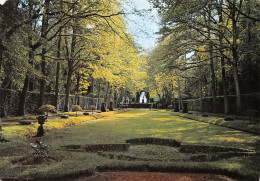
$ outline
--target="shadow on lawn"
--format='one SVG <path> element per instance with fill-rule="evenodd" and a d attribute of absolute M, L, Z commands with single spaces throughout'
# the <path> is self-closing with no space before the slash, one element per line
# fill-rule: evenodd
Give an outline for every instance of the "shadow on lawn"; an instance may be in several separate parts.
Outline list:
<path fill-rule="evenodd" d="M 254 151 L 236 148 L 225 147 L 209 145 L 188 144 L 184 144 L 180 142 L 173 139 L 149 138 L 138 138 L 126 140 L 126 143 L 116 144 L 104 144 L 82 145 L 70 145 L 62 146 L 61 149 L 67 151 L 88 152 L 97 153 L 98 155 L 112 159 L 131 161 L 169 161 L 188 161 L 205 162 L 209 162 L 236 157 L 242 157 L 255 156 L 256 154 Z M 146 145 L 143 147 L 139 147 L 139 151 L 134 151 L 137 153 L 133 155 L 133 147 L 136 147 L 136 145 Z M 157 157 L 149 158 L 151 154 L 159 156 Z M 161 150 L 168 150 L 169 153 L 165 153 L 167 152 Z M 157 145 L 152 147 L 148 145 Z M 165 152 L 164 156 L 161 152 Z M 164 148 L 160 149 L 162 145 Z M 152 148 L 152 151 L 148 150 Z M 116 153 L 119 152 L 120 154 Z"/>

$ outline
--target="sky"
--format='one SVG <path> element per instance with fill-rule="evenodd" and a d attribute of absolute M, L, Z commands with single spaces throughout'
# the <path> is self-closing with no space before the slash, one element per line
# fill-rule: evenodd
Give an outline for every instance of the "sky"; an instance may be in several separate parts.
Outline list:
<path fill-rule="evenodd" d="M 143 49 L 148 50 L 152 48 L 156 45 L 156 40 L 159 36 L 154 34 L 159 31 L 159 24 L 158 26 L 159 19 L 156 10 L 151 10 L 153 8 L 147 0 L 127 0 L 124 2 L 128 2 L 129 3 L 125 3 L 124 7 L 126 12 L 131 14 L 126 15 L 125 20 L 127 23 L 127 25 L 129 32 L 133 37 L 136 43 L 143 48 Z M 133 13 L 134 9 L 139 10 L 140 15 L 134 14 Z M 0 4 L 2 5 L 4 4 L 6 0 L 0 0 Z M 150 8 L 151 11 L 149 11 Z"/>
<path fill-rule="evenodd" d="M 128 0 L 131 2 L 124 4 L 125 11 L 129 13 L 133 12 L 133 9 L 141 10 L 140 15 L 134 14 L 126 15 L 125 20 L 126 21 L 129 32 L 133 37 L 136 43 L 142 47 L 143 49 L 148 50 L 152 48 L 156 45 L 156 40 L 159 36 L 154 34 L 159 31 L 159 24 L 158 26 L 159 19 L 156 10 L 152 9 L 152 7 L 148 1 L 146 0 Z"/>
<path fill-rule="evenodd" d="M 0 0 L 0 4 L 3 5 L 4 4 L 6 0 Z"/>

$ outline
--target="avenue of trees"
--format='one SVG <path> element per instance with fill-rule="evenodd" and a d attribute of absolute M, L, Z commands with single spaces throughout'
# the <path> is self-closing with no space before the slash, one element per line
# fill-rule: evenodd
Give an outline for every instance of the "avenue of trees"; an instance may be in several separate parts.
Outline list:
<path fill-rule="evenodd" d="M 59 95 L 64 94 L 65 99 L 62 111 L 69 111 L 70 107 L 69 101 L 71 95 L 77 96 L 81 95 L 103 100 L 107 103 L 113 100 L 123 101 L 123 97 L 139 91 L 145 88 L 149 91 L 149 97 L 153 98 L 158 95 L 159 100 L 165 105 L 171 105 L 176 98 L 180 100 L 200 97 L 200 110 L 203 111 L 203 97 L 212 97 L 213 112 L 220 112 L 216 96 L 223 96 L 223 113 L 230 113 L 229 95 L 235 95 L 236 99 L 235 103 L 237 114 L 242 111 L 241 94 L 259 93 L 260 28 L 260 1 L 254 0 L 149 0 L 160 16 L 161 20 L 160 38 L 156 47 L 145 56 L 134 42 L 132 37 L 128 33 L 124 19 L 125 14 L 122 9 L 123 0 L 8 0 L 4 5 L 0 5 L 0 106 L 1 116 L 5 116 L 10 102 L 15 102 L 14 108 L 17 115 L 24 115 L 29 92 L 37 93 L 37 99 L 29 101 L 37 101 L 37 109 L 45 103 L 46 92 L 55 94 L 54 107 L 58 105 Z M 14 101 L 14 96 L 10 96 L 13 91 L 17 94 Z M 76 100 L 75 104 L 80 104 Z"/>
<path fill-rule="evenodd" d="M 6 106 L 9 100 L 8 91 L 15 91 L 19 93 L 19 98 L 15 101 L 17 104 L 15 108 L 17 115 L 24 115 L 28 91 L 38 92 L 37 105 L 38 108 L 44 104 L 44 97 L 46 92 L 51 93 L 55 93 L 55 106 L 57 106 L 58 98 L 59 94 L 65 94 L 65 98 L 64 111 L 69 111 L 69 95 L 85 95 L 99 98 L 101 94 L 106 102 L 113 100 L 115 96 L 129 92 L 135 92 L 145 86 L 140 80 L 146 76 L 144 68 L 146 61 L 145 57 L 139 55 L 139 48 L 136 46 L 131 37 L 127 32 L 121 8 L 121 1 L 113 0 L 40 0 L 8 0 L 4 5 L 0 5 L 0 88 L 2 93 L 0 107 L 2 116 L 6 115 Z"/>
<path fill-rule="evenodd" d="M 212 97 L 213 103 L 213 111 L 217 113 L 217 96 L 223 95 L 224 99 L 224 113 L 229 113 L 229 108 L 228 95 L 236 95 L 236 109 L 237 113 L 241 113 L 241 94 L 260 93 L 259 85 L 260 81 L 259 79 L 260 39 L 260 1 L 256 0 L 166 0 L 159 1 L 155 0 L 149 0 L 157 10 L 161 18 L 161 29 L 159 33 L 161 37 L 155 49 L 149 53 L 149 64 L 150 90 L 154 90 L 151 95 L 159 94 L 160 98 L 171 103 L 173 97 L 181 99 L 186 98 L 201 98 L 200 110 L 203 111 L 202 98 L 208 96 Z"/>

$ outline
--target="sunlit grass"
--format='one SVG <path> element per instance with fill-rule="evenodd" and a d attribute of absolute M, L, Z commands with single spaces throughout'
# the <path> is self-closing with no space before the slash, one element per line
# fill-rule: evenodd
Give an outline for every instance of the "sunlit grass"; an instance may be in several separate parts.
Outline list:
<path fill-rule="evenodd" d="M 257 170 L 255 160 L 247 160 L 244 163 L 244 158 L 240 158 L 210 162 L 199 163 L 191 162 L 139 162 L 128 162 L 101 157 L 94 153 L 76 152 L 70 152 L 63 150 L 61 146 L 70 145 L 105 144 L 106 143 L 125 143 L 125 139 L 151 137 L 173 139 L 186 143 L 224 146 L 255 150 L 259 140 L 258 136 L 205 123 L 198 122 L 187 119 L 174 116 L 163 110 L 141 110 L 138 109 L 118 114 L 114 112 L 109 112 L 87 116 L 70 117 L 69 119 L 65 119 L 55 118 L 48 121 L 44 124 L 47 130 L 56 130 L 54 131 L 48 131 L 42 139 L 44 143 L 50 146 L 51 153 L 50 156 L 57 159 L 48 164 L 34 165 L 30 167 L 24 167 L 18 164 L 12 164 L 11 160 L 17 160 L 17 156 L 22 157 L 32 151 L 25 139 L 20 144 L 16 154 L 7 157 L 5 156 L 0 158 L 0 169 L 4 170 L 2 173 L 0 170 L 0 177 L 4 174 L 11 175 L 15 173 L 27 178 L 30 177 L 43 177 L 47 178 L 53 176 L 67 174 L 76 174 L 79 172 L 93 172 L 97 166 L 134 165 L 136 166 L 144 164 L 163 168 L 170 166 L 188 168 L 203 168 L 222 169 L 234 171 L 251 173 L 255 174 Z M 36 131 L 38 125 L 36 123 L 30 126 L 12 126 L 4 128 L 5 135 L 19 135 L 19 133 L 30 134 Z M 15 142 L 10 142 L 7 148 L 18 148 L 14 146 Z M 151 156 L 146 155 L 147 159 Z M 248 165 L 254 165 L 249 167 Z"/>
<path fill-rule="evenodd" d="M 218 138 L 214 138 L 212 139 L 224 140 L 222 141 L 233 142 L 246 142 L 246 139 L 242 139 L 233 137 L 222 137 Z"/>
<path fill-rule="evenodd" d="M 2 136 L 7 139 L 15 137 L 26 138 L 26 136 L 35 134 L 37 131 L 37 127 L 39 126 L 35 123 L 33 123 L 29 126 L 19 126 L 21 125 L 13 126 L 3 127 Z"/>
<path fill-rule="evenodd" d="M 186 119 L 170 115 L 164 111 L 134 110 L 132 111 L 100 119 L 88 121 L 86 124 L 74 127 L 70 129 L 63 130 L 56 132 L 56 135 L 65 134 L 72 135 L 61 143 L 68 144 L 67 142 L 72 142 L 73 139 L 81 144 L 84 142 L 93 143 L 108 143 L 123 142 L 127 139 L 139 137 L 154 137 L 176 139 L 183 142 L 190 143 L 221 145 L 232 146 L 243 148 L 247 147 L 254 150 L 256 142 L 260 139 L 256 136 L 250 134 L 246 134 L 242 132 L 205 123 L 201 123 Z M 73 136 L 74 133 L 79 133 L 83 137 Z M 61 144 L 57 143 L 55 144 L 59 145 Z"/>
<path fill-rule="evenodd" d="M 48 119 L 44 125 L 45 130 L 48 131 L 65 128 L 85 122 L 91 120 L 96 120 L 96 119 L 108 116 L 117 114 L 119 112 L 114 111 L 112 112 L 105 112 L 101 114 L 95 114 L 86 116 L 84 115 L 79 116 L 75 117 L 71 117 L 67 119 L 63 119 L 58 117 L 56 118 Z M 39 124 L 35 122 L 30 125 L 19 125 L 9 126 L 3 127 L 2 136 L 7 139 L 12 139 L 12 137 L 16 137 L 25 138 L 29 136 L 35 135 L 37 133 L 37 129 L 39 125 Z M 74 112 L 69 112 L 72 113 L 76 113 Z"/>

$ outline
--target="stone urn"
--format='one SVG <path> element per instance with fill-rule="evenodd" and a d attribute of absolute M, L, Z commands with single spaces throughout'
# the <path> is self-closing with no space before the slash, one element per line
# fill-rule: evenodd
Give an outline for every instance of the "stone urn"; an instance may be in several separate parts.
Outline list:
<path fill-rule="evenodd" d="M 45 122 L 47 118 L 47 115 L 41 115 L 37 116 L 38 123 L 41 125 L 43 125 Z"/>

